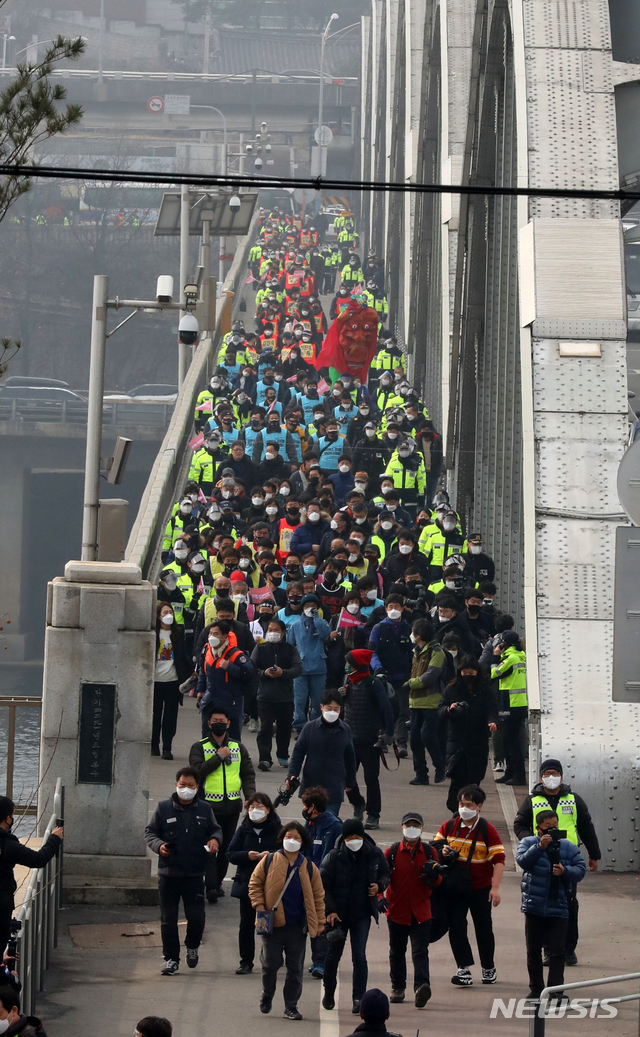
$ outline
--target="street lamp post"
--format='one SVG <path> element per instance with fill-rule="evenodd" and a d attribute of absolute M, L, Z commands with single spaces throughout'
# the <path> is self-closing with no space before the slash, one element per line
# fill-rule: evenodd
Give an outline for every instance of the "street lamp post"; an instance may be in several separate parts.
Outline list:
<path fill-rule="evenodd" d="M 103 84 L 104 45 L 104 32 L 105 10 L 105 0 L 101 0 L 100 5 L 100 20 L 99 43 L 98 66 L 98 80 L 99 86 Z"/>
<path fill-rule="evenodd" d="M 322 157 L 322 146 L 321 142 L 322 138 L 323 114 L 324 75 L 324 65 L 325 47 L 330 27 L 333 21 L 339 18 L 338 13 L 333 13 L 330 18 L 322 34 L 321 41 L 320 70 L 319 103 L 318 114 L 319 139 L 318 146 L 321 149 L 320 154 Z M 319 167 L 319 172 L 322 173 L 322 160 Z"/>
<path fill-rule="evenodd" d="M 223 150 L 222 171 L 223 177 L 227 175 L 228 168 L 227 149 L 227 122 L 224 113 L 217 107 L 210 105 L 191 104 L 190 108 L 198 108 L 212 110 L 221 116 L 223 124 Z M 218 279 L 223 282 L 224 272 L 224 262 L 222 257 L 225 253 L 226 245 L 226 239 L 220 238 L 219 269 Z"/>
<path fill-rule="evenodd" d="M 5 32 L 3 35 L 3 42 L 2 65 L 2 69 L 6 69 L 7 44 L 8 40 L 15 41 L 16 37 Z"/>

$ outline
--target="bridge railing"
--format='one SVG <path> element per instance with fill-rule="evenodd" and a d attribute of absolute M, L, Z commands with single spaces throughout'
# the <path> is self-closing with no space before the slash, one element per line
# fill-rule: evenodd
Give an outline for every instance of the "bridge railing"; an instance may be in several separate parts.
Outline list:
<path fill-rule="evenodd" d="M 60 402 L 22 397 L 4 398 L 0 396 L 0 422 L 51 422 L 76 425 L 86 425 L 88 408 L 86 403 L 78 402 Z M 143 403 L 132 401 L 105 402 L 103 406 L 103 428 L 107 429 L 112 426 L 130 426 L 156 428 L 167 428 L 174 408 L 174 402 Z"/>
<path fill-rule="evenodd" d="M 61 846 L 57 857 L 52 858 L 44 867 L 33 872 L 17 916 L 21 927 L 17 935 L 17 972 L 22 984 L 21 1009 L 23 1014 L 31 1015 L 35 1013 L 37 993 L 43 989 L 44 974 L 49 964 L 50 956 L 58 941 L 58 915 L 61 897 L 63 860 L 63 850 Z M 64 815 L 64 789 L 59 777 L 55 789 L 53 811 L 46 828 L 41 844 L 45 844 L 57 822 Z"/>
<path fill-rule="evenodd" d="M 255 239 L 256 212 L 248 234 L 240 242 L 232 265 L 223 287 L 223 294 L 227 293 L 226 302 L 220 307 L 213 336 L 200 341 L 177 399 L 170 424 L 151 471 L 126 548 L 125 561 L 136 564 L 141 568 L 144 578 L 148 577 L 165 527 L 167 515 L 183 477 L 182 472 L 193 428 L 193 418 L 197 397 L 205 384 L 229 319 L 228 308 L 231 307 L 246 274 L 249 251 Z"/>

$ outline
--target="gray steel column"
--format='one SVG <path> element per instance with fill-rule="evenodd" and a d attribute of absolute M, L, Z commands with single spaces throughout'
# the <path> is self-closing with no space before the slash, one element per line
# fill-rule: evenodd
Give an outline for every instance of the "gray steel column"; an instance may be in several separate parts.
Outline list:
<path fill-rule="evenodd" d="M 97 274 L 94 278 L 89 386 L 84 498 L 82 541 L 82 561 L 95 561 L 97 557 L 97 548 L 100 466 L 106 337 L 108 287 L 108 276 Z"/>

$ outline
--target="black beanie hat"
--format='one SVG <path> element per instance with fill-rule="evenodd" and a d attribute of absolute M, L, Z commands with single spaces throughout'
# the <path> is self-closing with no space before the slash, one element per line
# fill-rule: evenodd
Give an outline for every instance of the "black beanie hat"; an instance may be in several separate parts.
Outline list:
<path fill-rule="evenodd" d="M 562 765 L 559 760 L 553 759 L 548 759 L 543 761 L 540 767 L 540 776 L 548 769 L 553 769 L 558 770 L 561 776 L 563 776 L 563 769 Z"/>
<path fill-rule="evenodd" d="M 365 833 L 362 821 L 354 818 L 344 820 L 342 831 L 343 840 L 350 836 L 357 836 L 364 838 Z"/>

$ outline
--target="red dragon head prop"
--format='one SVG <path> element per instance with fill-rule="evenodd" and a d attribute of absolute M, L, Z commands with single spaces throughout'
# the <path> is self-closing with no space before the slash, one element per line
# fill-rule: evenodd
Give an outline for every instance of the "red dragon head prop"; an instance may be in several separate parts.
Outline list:
<path fill-rule="evenodd" d="M 378 325 L 378 315 L 374 309 L 363 304 L 361 300 L 352 298 L 347 306 L 334 321 L 329 329 L 321 351 L 314 364 L 317 370 L 326 367 L 336 369 L 339 374 L 348 374 L 365 379 L 376 348 Z"/>

